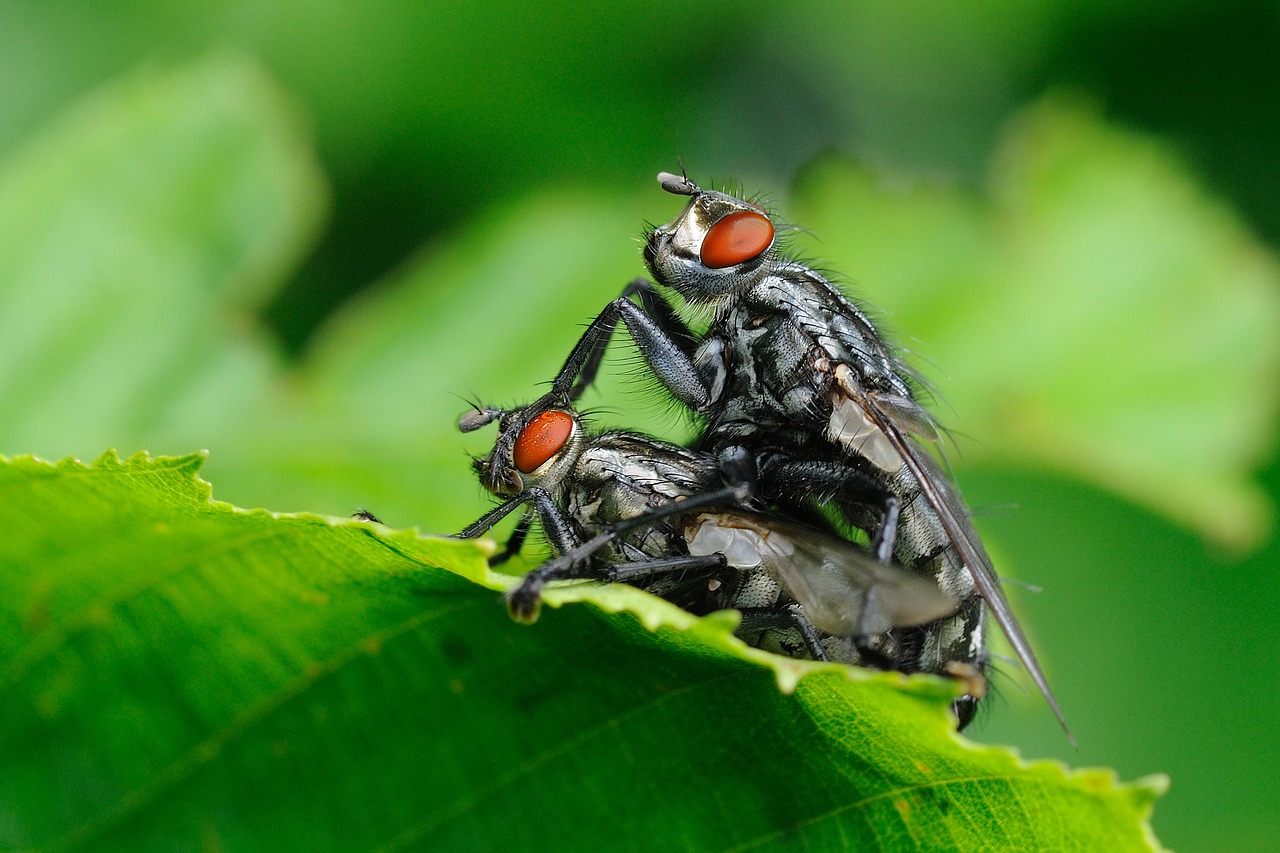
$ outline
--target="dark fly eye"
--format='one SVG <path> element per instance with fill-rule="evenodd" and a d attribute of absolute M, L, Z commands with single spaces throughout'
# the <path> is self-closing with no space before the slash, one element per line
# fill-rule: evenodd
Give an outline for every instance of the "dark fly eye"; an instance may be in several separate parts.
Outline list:
<path fill-rule="evenodd" d="M 572 433 L 574 422 L 572 416 L 562 411 L 552 410 L 541 413 L 522 431 L 515 443 L 513 456 L 515 465 L 521 473 L 531 473 L 560 451 Z"/>
<path fill-rule="evenodd" d="M 774 228 L 769 218 L 763 214 L 753 211 L 740 211 L 723 217 L 710 228 L 703 241 L 701 249 L 701 261 L 706 267 L 717 269 L 736 265 L 757 257 L 771 245 L 774 237 Z"/>

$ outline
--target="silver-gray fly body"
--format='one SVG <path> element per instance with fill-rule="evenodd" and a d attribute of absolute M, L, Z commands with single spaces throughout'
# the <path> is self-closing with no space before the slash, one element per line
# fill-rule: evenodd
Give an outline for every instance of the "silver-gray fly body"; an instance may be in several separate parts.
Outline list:
<path fill-rule="evenodd" d="M 679 294 L 693 309 L 713 308 L 713 320 L 705 333 L 698 335 L 647 280 L 634 281 L 590 324 L 541 403 L 574 401 L 593 380 L 612 332 L 621 320 L 648 366 L 667 390 L 704 420 L 705 429 L 695 446 L 713 457 L 749 456 L 758 472 L 759 495 L 771 510 L 802 519 L 824 510 L 864 534 L 880 563 L 907 567 L 962 604 L 957 612 L 930 625 L 893 630 L 892 668 L 970 676 L 986 667 L 984 620 L 988 609 L 1057 715 L 1063 718 L 1028 641 L 1013 615 L 993 567 L 953 484 L 918 442 L 935 440 L 938 433 L 928 413 L 917 401 L 911 371 L 862 310 L 819 273 L 779 252 L 772 218 L 755 202 L 701 189 L 683 177 L 664 173 L 658 179 L 665 190 L 690 198 L 676 219 L 647 233 L 643 257 L 657 284 Z M 956 705 L 962 720 L 973 713 L 978 690 Z M 559 558 L 562 564 L 587 557 L 586 545 Z M 498 450 L 514 439 L 499 436 Z"/>
<path fill-rule="evenodd" d="M 960 602 L 917 574 L 893 564 L 886 565 L 863 548 L 826 531 L 760 511 L 754 493 L 752 460 L 741 458 L 744 470 L 704 453 L 622 430 L 587 435 L 576 412 L 563 408 L 538 411 L 483 409 L 464 417 L 462 426 L 469 431 L 497 419 L 500 428 L 494 451 L 477 460 L 475 468 L 483 484 L 507 500 L 459 534 L 466 537 L 480 535 L 517 507 L 526 510 L 505 555 L 519 549 L 530 522 L 538 520 L 558 558 L 532 570 L 507 598 L 514 616 L 528 621 L 536 617 L 542 586 L 552 580 L 582 578 L 621 581 L 643 588 L 699 615 L 731 607 L 743 613 L 738 634 L 753 645 L 794 657 L 894 668 L 900 645 L 894 632 L 934 621 L 955 611 Z"/>

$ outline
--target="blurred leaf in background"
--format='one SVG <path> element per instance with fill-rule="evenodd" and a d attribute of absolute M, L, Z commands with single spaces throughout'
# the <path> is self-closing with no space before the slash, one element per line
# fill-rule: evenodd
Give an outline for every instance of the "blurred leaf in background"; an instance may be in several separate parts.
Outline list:
<path fill-rule="evenodd" d="M 858 270 L 893 327 L 908 331 L 922 374 L 933 380 L 942 404 L 960 415 L 957 427 L 975 440 L 961 441 L 955 464 L 970 465 L 989 458 L 1051 467 L 1135 499 L 1234 549 L 1253 548 L 1269 536 L 1274 509 L 1252 476 L 1272 451 L 1274 421 L 1280 409 L 1280 264 L 1230 210 L 1198 188 L 1178 161 L 1153 142 L 1105 126 L 1094 110 L 1052 99 L 1019 116 L 999 150 L 987 202 L 930 186 L 891 188 L 883 176 L 829 162 L 807 171 L 793 215 L 820 239 L 805 242 L 831 270 Z"/>
<path fill-rule="evenodd" d="M 96 444 L 137 446 L 166 442 L 167 435 L 189 443 L 195 429 L 217 435 L 269 402 L 281 361 L 254 318 L 313 244 L 325 211 L 325 184 L 303 133 L 277 86 L 252 64 L 209 60 L 177 74 L 138 73 L 84 101 L 9 160 L 0 178 L 0 311 L 6 331 L 0 339 L 0 393 L 6 414 L 0 430 L 8 447 L 26 446 L 57 456 L 57 445 L 93 459 Z"/>
<path fill-rule="evenodd" d="M 1280 131 L 1276 9 L 1265 3 L 1101 3 L 851 4 L 837 14 L 826 4 L 611 4 L 593 8 L 369 5 L 320 11 L 297 4 L 138 3 L 0 4 L 0 378 L 0 452 L 93 458 L 110 446 L 181 454 L 206 446 L 219 495 L 240 504 L 341 514 L 365 504 L 396 524 L 452 531 L 484 508 L 462 452 L 484 449 L 452 433 L 465 396 L 519 403 L 552 373 L 582 323 L 640 269 L 634 239 L 642 220 L 665 221 L 679 204 L 654 190 L 651 176 L 682 154 L 699 181 L 731 176 L 771 192 L 784 216 L 816 233 L 803 250 L 823 257 L 888 317 L 954 411 L 939 410 L 960 438 L 952 456 L 974 507 L 1019 506 L 979 522 L 1008 572 L 1046 587 L 1020 602 L 1083 747 L 1071 755 L 1036 702 L 1007 686 L 976 734 L 1072 761 L 1113 765 L 1126 777 L 1169 770 L 1175 783 L 1156 819 L 1157 835 L 1176 848 L 1265 849 L 1280 829 L 1273 812 L 1280 744 L 1269 723 L 1280 706 L 1277 547 L 1267 526 L 1280 484 L 1270 442 L 1275 429 L 1275 261 L 1249 232 L 1280 239 Z M 678 418 L 616 366 L 595 398 L 604 419 L 678 436 Z M 1093 95 L 1101 110 L 1046 102 L 1010 123 L 1031 99 L 1063 82 Z M 174 75 L 164 70 L 213 46 L 253 56 L 265 66 L 207 59 Z M 794 199 L 781 194 L 796 170 L 825 148 L 858 155 L 867 168 L 832 156 L 803 172 Z M 89 88 L 118 75 L 122 81 L 54 117 Z M 303 103 L 289 108 L 272 76 Z"/>

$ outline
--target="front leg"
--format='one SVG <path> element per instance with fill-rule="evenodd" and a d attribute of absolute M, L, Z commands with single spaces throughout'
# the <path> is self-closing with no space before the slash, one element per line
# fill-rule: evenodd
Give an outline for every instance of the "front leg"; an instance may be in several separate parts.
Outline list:
<path fill-rule="evenodd" d="M 657 521 L 706 509 L 741 506 L 753 496 L 751 483 L 731 483 L 721 488 L 681 500 L 672 502 L 624 520 L 607 525 L 599 534 L 565 551 L 544 565 L 547 572 L 556 577 L 579 577 L 583 575 L 568 573 L 581 571 L 599 551 L 613 543 L 622 535 L 633 530 L 651 526 Z"/>
<path fill-rule="evenodd" d="M 551 384 L 551 390 L 521 411 L 517 422 L 504 429 L 493 450 L 501 458 L 510 458 L 515 440 L 537 416 L 548 410 L 570 406 L 595 379 L 605 350 L 619 321 L 624 324 L 651 372 L 676 399 L 694 411 L 703 412 L 717 402 L 718 384 L 699 369 L 692 356 L 696 338 L 670 306 L 655 293 L 647 281 L 639 280 L 628 286 L 628 295 L 639 294 L 644 307 L 638 306 L 626 296 L 612 300 L 587 327 Z M 484 411 L 467 419 L 463 429 L 468 431 L 492 420 L 493 412 Z"/>
<path fill-rule="evenodd" d="M 543 398 L 573 402 L 595 378 L 604 352 L 619 320 L 625 325 L 641 355 L 657 378 L 678 400 L 696 411 L 703 411 L 714 402 L 711 385 L 696 366 L 690 346 L 695 342 L 692 333 L 663 300 L 641 289 L 642 299 L 653 315 L 624 296 L 612 300 L 587 327 L 552 383 L 552 390 Z M 542 408 L 537 404 L 530 408 Z"/>
<path fill-rule="evenodd" d="M 489 531 L 504 518 L 517 508 L 532 505 L 533 513 L 520 520 L 501 552 L 490 558 L 489 565 L 496 566 L 506 561 L 519 552 L 527 536 L 534 515 L 538 518 L 544 533 L 555 553 L 560 554 L 577 547 L 580 540 L 572 524 L 555 504 L 546 490 L 539 487 L 532 487 L 505 501 L 456 534 L 456 538 L 475 538 Z"/>
<path fill-rule="evenodd" d="M 640 301 L 640 315 L 649 317 L 652 324 L 690 361 L 698 344 L 697 338 L 672 307 L 657 291 L 653 284 L 644 278 L 636 278 L 625 287 L 619 299 L 607 306 L 596 321 L 602 321 L 600 328 L 593 332 L 590 326 L 567 360 L 553 384 L 553 388 L 566 394 L 569 402 L 576 402 L 584 391 L 593 384 L 600 368 L 608 344 L 616 327 L 616 314 L 621 314 L 629 329 L 634 325 L 638 328 L 643 324 L 633 316 L 628 320 L 621 302 L 630 302 L 630 297 L 637 296 Z M 666 348 L 660 345 L 649 349 L 659 351 Z M 646 332 L 641 328 L 640 335 L 645 336 Z"/>

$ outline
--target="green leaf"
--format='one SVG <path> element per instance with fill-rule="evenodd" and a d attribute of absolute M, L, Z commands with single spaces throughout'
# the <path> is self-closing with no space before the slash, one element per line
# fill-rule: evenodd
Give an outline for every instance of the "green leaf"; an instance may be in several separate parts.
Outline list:
<path fill-rule="evenodd" d="M 635 589 L 579 584 L 550 592 L 551 608 L 533 628 L 507 619 L 496 592 L 510 581 L 489 573 L 478 546 L 341 519 L 243 510 L 210 500 L 209 486 L 195 477 L 204 456 L 118 459 L 110 453 L 91 466 L 20 458 L 0 464 L 0 491 L 11 525 L 0 545 L 0 840 L 3 849 L 389 849 L 733 849 L 761 847 L 880 849 L 1146 849 L 1153 844 L 1146 822 L 1163 780 L 1117 785 L 1110 773 L 1024 763 L 1006 750 L 976 747 L 951 733 L 946 708 L 955 688 L 949 683 L 775 658 L 734 641 L 727 613 L 699 620 Z"/>
<path fill-rule="evenodd" d="M 931 363 L 946 367 L 939 394 L 957 414 L 942 418 L 962 436 L 956 463 L 998 460 L 1056 469 L 1132 498 L 1230 546 L 1256 546 L 1270 528 L 1273 508 L 1252 477 L 1274 444 L 1280 388 L 1280 264 L 1232 212 L 1195 185 L 1177 159 L 1154 142 L 1103 124 L 1089 109 L 1051 99 L 1013 123 L 995 167 L 989 199 L 934 187 L 893 185 L 847 162 L 827 161 L 806 173 L 792 216 L 819 236 L 824 261 L 875 288 L 869 300 L 887 310 L 892 325 L 912 334 L 905 343 L 920 359 L 925 377 L 939 378 Z"/>
<path fill-rule="evenodd" d="M 255 414 L 269 398 L 276 360 L 247 320 L 310 247 L 325 209 L 325 187 L 296 118 L 277 87 L 249 62 L 220 57 L 171 73 L 140 72 L 94 95 L 34 139 L 0 174 L 0 396 L 0 447 L 54 455 L 95 453 L 108 444 L 155 448 L 171 442 L 184 449 L 200 441 L 192 432 L 216 433 Z"/>

